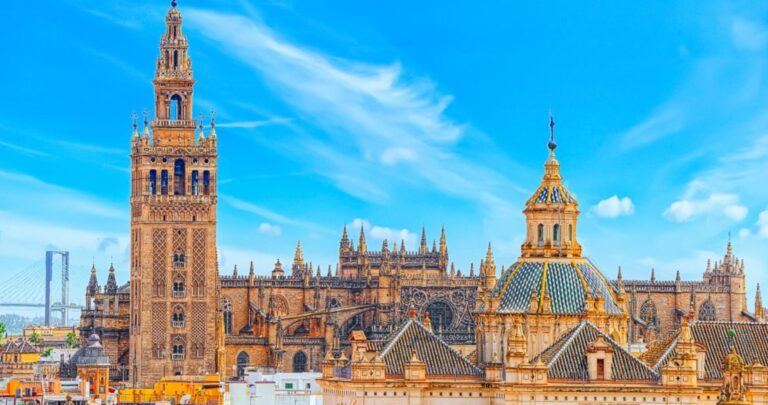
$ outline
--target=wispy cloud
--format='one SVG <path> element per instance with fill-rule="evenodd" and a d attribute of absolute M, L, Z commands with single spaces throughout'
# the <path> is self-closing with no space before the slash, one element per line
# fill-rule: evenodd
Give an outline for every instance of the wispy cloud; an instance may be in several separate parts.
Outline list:
<path fill-rule="evenodd" d="M 126 28 L 135 29 L 140 29 L 142 26 L 138 20 L 133 19 L 125 18 L 126 13 L 121 13 L 121 15 L 113 15 L 112 13 L 102 10 L 92 9 L 94 8 L 81 7 L 81 10 L 88 14 L 101 18 L 109 22 Z"/>
<path fill-rule="evenodd" d="M 54 143 L 66 147 L 70 149 L 84 152 L 89 153 L 105 154 L 118 155 L 127 155 L 129 150 L 102 146 L 94 144 L 81 143 L 68 141 L 56 140 L 55 139 Z"/>
<path fill-rule="evenodd" d="M 32 176 L 25 174 L 0 170 L 0 179 L 5 184 L 6 190 L 14 189 L 19 192 L 9 193 L 7 199 L 23 199 L 15 201 L 21 206 L 26 207 L 39 206 L 48 213 L 55 212 L 64 215 L 80 214 L 111 219 L 124 220 L 128 214 L 125 210 L 118 208 L 113 204 L 73 189 L 51 184 Z"/>
<path fill-rule="evenodd" d="M 694 182 L 689 188 L 685 197 L 672 203 L 663 213 L 664 217 L 673 222 L 686 222 L 701 216 L 712 215 L 721 215 L 733 221 L 740 221 L 747 217 L 748 211 L 748 207 L 740 203 L 738 195 L 734 194 L 720 193 L 714 192 L 704 196 L 701 196 L 705 186 Z"/>
<path fill-rule="evenodd" d="M 0 147 L 4 147 L 27 155 L 42 157 L 47 157 L 52 156 L 45 152 L 35 149 L 29 148 L 24 146 L 18 145 L 0 140 Z"/>
<path fill-rule="evenodd" d="M 322 227 L 312 222 L 294 219 L 281 214 L 267 208 L 250 203 L 231 196 L 219 194 L 219 197 L 234 208 L 245 212 L 249 212 L 267 220 L 280 224 L 287 225 L 314 230 L 322 230 Z"/>
<path fill-rule="evenodd" d="M 289 118 L 274 117 L 276 118 L 269 118 L 271 119 L 261 120 L 243 121 L 215 123 L 217 127 L 226 128 L 245 128 L 249 129 L 262 127 L 266 126 L 287 124 L 293 121 Z"/>
<path fill-rule="evenodd" d="M 93 49 L 86 48 L 85 51 L 104 60 L 138 81 L 145 83 L 149 82 L 149 77 L 143 72 L 121 58 L 106 52 Z"/>
<path fill-rule="evenodd" d="M 254 69 L 254 77 L 264 78 L 284 100 L 298 110 L 308 121 L 324 130 L 322 135 L 305 132 L 284 140 L 277 148 L 283 147 L 294 156 L 297 143 L 317 158 L 310 162 L 317 172 L 331 179 L 338 188 L 354 196 L 371 202 L 386 203 L 399 182 L 410 182 L 493 208 L 497 211 L 514 212 L 507 203 L 508 197 L 497 194 L 499 190 L 520 190 L 504 176 L 486 165 L 481 159 L 468 156 L 467 147 L 462 155 L 453 150 L 458 141 L 466 138 L 468 128 L 451 120 L 446 113 L 453 96 L 440 94 L 435 85 L 426 79 L 411 79 L 400 64 L 378 65 L 342 59 L 300 46 L 282 38 L 258 19 L 199 9 L 188 9 L 186 14 L 192 27 L 199 30 L 224 50 Z M 393 169 L 402 174 L 398 179 L 389 175 Z"/>
<path fill-rule="evenodd" d="M 278 236 L 281 234 L 281 227 L 277 225 L 272 224 L 265 222 L 264 222 L 259 225 L 258 230 L 261 233 L 269 235 Z"/>

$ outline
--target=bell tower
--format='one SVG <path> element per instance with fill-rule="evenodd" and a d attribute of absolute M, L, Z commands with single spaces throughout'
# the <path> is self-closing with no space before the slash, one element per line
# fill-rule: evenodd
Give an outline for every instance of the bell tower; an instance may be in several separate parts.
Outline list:
<path fill-rule="evenodd" d="M 560 164 L 555 155 L 555 150 L 557 146 L 554 135 L 555 120 L 550 116 L 550 138 L 548 144 L 549 156 L 545 164 L 545 172 L 540 185 L 532 196 L 527 200 L 524 212 L 526 219 L 526 239 L 522 246 L 522 258 L 543 258 L 556 257 L 575 258 L 581 256 L 582 249 L 577 239 L 577 228 L 579 211 L 577 200 L 563 184 L 560 172 Z"/>
<path fill-rule="evenodd" d="M 131 149 L 131 209 L 130 346 L 131 382 L 136 387 L 149 387 L 165 375 L 186 374 L 212 374 L 216 372 L 218 303 L 220 290 L 216 255 L 217 147 L 214 116 L 211 117 L 210 132 L 206 137 L 201 120 L 198 129 L 192 116 L 194 80 L 187 40 L 182 31 L 182 16 L 173 1 L 166 17 L 166 31 L 162 36 L 153 84 L 155 95 L 155 119 L 149 122 L 145 111 L 143 132 L 139 134 L 135 117 Z"/>

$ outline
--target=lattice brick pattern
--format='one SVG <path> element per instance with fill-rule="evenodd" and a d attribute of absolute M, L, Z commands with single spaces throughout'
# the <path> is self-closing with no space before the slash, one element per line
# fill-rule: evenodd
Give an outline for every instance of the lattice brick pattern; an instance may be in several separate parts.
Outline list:
<path fill-rule="evenodd" d="M 165 296 L 166 278 L 167 266 L 166 261 L 168 257 L 167 248 L 167 231 L 164 229 L 153 229 L 153 291 L 155 296 Z"/>
<path fill-rule="evenodd" d="M 152 341 L 153 347 L 165 348 L 166 331 L 166 327 L 169 321 L 166 315 L 167 310 L 166 303 L 162 302 L 152 304 L 151 322 L 152 334 Z"/>
<path fill-rule="evenodd" d="M 203 302 L 195 302 L 192 304 L 191 331 L 191 340 L 193 344 L 197 345 L 196 347 L 199 351 L 199 353 L 193 350 L 192 356 L 197 357 L 203 357 L 205 351 L 206 329 L 207 321 L 206 323 L 207 303 Z"/>
<path fill-rule="evenodd" d="M 192 277 L 193 295 L 202 296 L 205 294 L 205 269 L 206 245 L 207 229 L 194 229 L 193 232 L 192 263 L 193 268 Z"/>
<path fill-rule="evenodd" d="M 187 230 L 183 228 L 179 229 L 174 229 L 173 234 L 173 254 L 185 255 L 186 250 L 187 236 Z"/>

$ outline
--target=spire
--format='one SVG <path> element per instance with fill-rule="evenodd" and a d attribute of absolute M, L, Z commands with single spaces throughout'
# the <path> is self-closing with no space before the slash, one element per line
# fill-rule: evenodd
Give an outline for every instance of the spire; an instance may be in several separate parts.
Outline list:
<path fill-rule="evenodd" d="M 432 251 L 432 253 L 436 253 L 437 251 L 437 246 L 436 241 L 433 240 Z"/>
<path fill-rule="evenodd" d="M 132 138 L 137 139 L 135 138 L 139 138 L 137 119 L 137 115 L 136 112 L 133 112 L 132 115 L 132 123 L 133 131 Z"/>
<path fill-rule="evenodd" d="M 758 282 L 756 289 L 755 298 L 755 311 L 754 309 L 755 317 L 761 322 L 765 322 L 766 318 L 765 309 L 762 302 L 760 286 Z"/>
<path fill-rule="evenodd" d="M 445 230 L 445 226 L 442 226 L 441 230 L 440 243 L 440 248 L 439 246 L 441 256 L 446 257 L 448 253 L 447 246 Z"/>
<path fill-rule="evenodd" d="M 340 251 L 348 250 L 350 246 L 350 242 L 348 236 L 346 224 L 343 227 L 342 235 L 340 241 Z"/>
<path fill-rule="evenodd" d="M 279 259 L 277 259 L 272 272 L 272 276 L 275 277 L 280 277 L 284 275 L 284 272 L 282 268 L 282 265 Z"/>
<path fill-rule="evenodd" d="M 388 243 L 387 239 L 384 239 L 382 243 L 382 253 L 387 253 L 389 252 Z"/>
<path fill-rule="evenodd" d="M 492 249 L 491 242 L 489 242 L 486 255 L 485 262 L 485 263 L 488 268 L 492 268 L 495 273 L 495 263 Z"/>
<path fill-rule="evenodd" d="M 652 267 L 651 271 L 650 280 L 651 282 L 655 282 L 655 268 Z"/>
<path fill-rule="evenodd" d="M 619 291 L 620 294 L 622 294 L 626 291 L 624 286 L 622 272 L 621 266 L 618 266 L 617 277 L 617 287 Z"/>
<path fill-rule="evenodd" d="M 551 154 L 554 154 L 555 149 L 557 148 L 557 144 L 555 140 L 554 133 L 555 122 L 553 116 L 550 111 L 550 124 L 549 122 L 550 130 L 550 138 L 547 146 L 551 152 Z"/>
<path fill-rule="evenodd" d="M 105 293 L 111 294 L 115 294 L 117 292 L 118 286 L 116 281 L 115 270 L 113 263 L 111 263 L 108 272 L 108 279 L 105 285 Z"/>
<path fill-rule="evenodd" d="M 472 278 L 475 276 L 474 271 L 474 263 L 472 263 L 471 262 L 470 267 L 469 277 Z"/>
<path fill-rule="evenodd" d="M 364 231 L 364 227 L 361 223 L 360 231 L 359 240 L 358 252 L 366 252 L 367 250 L 365 235 Z"/>
<path fill-rule="evenodd" d="M 329 263 L 327 271 L 327 277 L 332 277 L 332 273 L 331 266 Z"/>
<path fill-rule="evenodd" d="M 401 243 L 400 250 L 401 255 L 405 255 L 406 251 L 406 249 L 404 239 L 401 239 Z"/>
<path fill-rule="evenodd" d="M 304 260 L 302 248 L 300 240 L 297 243 L 292 267 L 292 271 L 295 273 L 300 270 L 304 267 Z"/>
<path fill-rule="evenodd" d="M 681 281 L 681 277 L 680 272 L 678 269 L 676 272 L 676 276 L 675 280 L 676 282 L 680 282 Z"/>
<path fill-rule="evenodd" d="M 211 119 L 210 124 L 211 130 L 209 136 L 211 139 L 215 139 L 216 137 L 215 124 L 215 118 L 216 114 L 215 111 L 211 111 L 210 115 Z"/>
<path fill-rule="evenodd" d="M 237 278 L 238 277 L 238 273 L 237 264 L 235 264 L 233 270 L 232 276 L 233 278 Z"/>
<path fill-rule="evenodd" d="M 148 112 L 145 108 L 143 111 L 143 130 L 142 137 L 147 138 L 149 138 L 149 129 Z"/>
<path fill-rule="evenodd" d="M 91 270 L 89 282 L 87 288 L 87 290 L 88 294 L 92 296 L 98 293 L 99 293 L 99 284 L 98 284 L 96 271 L 95 264 L 93 264 Z"/>
<path fill-rule="evenodd" d="M 425 227 L 424 225 L 422 228 L 421 240 L 420 247 L 420 254 L 426 254 L 428 249 L 427 242 Z"/>

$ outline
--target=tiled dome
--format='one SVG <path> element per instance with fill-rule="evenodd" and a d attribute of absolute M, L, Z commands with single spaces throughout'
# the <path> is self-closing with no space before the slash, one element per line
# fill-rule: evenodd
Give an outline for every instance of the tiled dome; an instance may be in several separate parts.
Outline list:
<path fill-rule="evenodd" d="M 579 314 L 585 311 L 586 296 L 604 299 L 607 314 L 622 314 L 613 290 L 596 266 L 586 259 L 580 259 L 575 261 L 558 260 L 554 261 L 519 261 L 504 270 L 492 294 L 500 298 L 496 313 L 541 313 L 547 311 L 542 304 L 549 299 L 549 312 L 555 314 Z M 538 305 L 532 306 L 532 296 L 534 301 L 538 300 Z"/>

